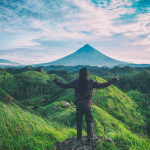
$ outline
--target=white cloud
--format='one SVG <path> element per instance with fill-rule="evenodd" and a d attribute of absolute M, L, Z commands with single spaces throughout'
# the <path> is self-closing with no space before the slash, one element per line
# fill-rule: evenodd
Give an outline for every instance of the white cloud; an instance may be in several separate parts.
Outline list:
<path fill-rule="evenodd" d="M 138 42 L 132 43 L 135 45 L 150 45 L 150 38 L 145 38 L 144 40 L 139 40 Z"/>
<path fill-rule="evenodd" d="M 39 43 L 34 41 L 34 39 L 62 41 L 68 41 L 68 43 L 72 40 L 77 41 L 90 42 L 99 42 L 98 40 L 102 37 L 112 37 L 116 33 L 123 33 L 123 36 L 129 39 L 135 41 L 128 43 L 127 40 L 125 44 L 129 44 L 134 48 L 138 45 L 150 45 L 149 37 L 143 38 L 145 39 L 136 38 L 137 36 L 146 34 L 150 34 L 150 26 L 147 25 L 150 21 L 150 14 L 140 14 L 135 17 L 138 17 L 134 19 L 134 23 L 129 23 L 125 24 L 120 20 L 120 16 L 135 13 L 135 9 L 131 8 L 131 3 L 127 0 L 111 0 L 109 5 L 107 5 L 106 1 L 103 8 L 101 3 L 96 8 L 95 4 L 90 2 L 90 0 L 57 0 L 49 2 L 37 0 L 32 0 L 34 1 L 27 0 L 23 6 L 21 3 L 13 3 L 18 7 L 15 9 L 10 9 L 6 7 L 2 8 L 4 13 L 0 13 L 0 17 L 6 19 L 1 21 L 0 22 L 0 32 L 16 33 L 22 36 L 15 35 L 11 42 L 7 42 L 10 48 L 26 47 L 33 50 L 39 47 L 37 54 L 41 54 L 40 51 L 43 52 L 41 46 L 45 47 Z M 46 54 L 43 54 L 43 59 L 45 56 L 45 60 L 48 60 Z M 52 54 L 48 57 L 55 58 Z M 27 35 L 26 32 L 32 33 Z M 62 53 L 61 49 L 59 54 Z M 15 53 L 19 56 L 20 54 Z M 59 51 L 59 49 L 56 50 Z"/>
<path fill-rule="evenodd" d="M 36 42 L 32 42 L 33 39 L 38 38 L 35 36 L 26 36 L 28 37 L 23 37 L 20 39 L 18 39 L 14 41 L 10 44 L 10 46 L 18 48 L 21 47 L 28 47 L 36 45 L 40 45 L 40 44 Z"/>
<path fill-rule="evenodd" d="M 146 35 L 150 34 L 150 14 L 146 13 L 147 14 L 139 14 L 138 13 L 137 18 L 136 21 L 138 22 L 131 25 L 129 25 L 130 27 L 130 33 L 129 30 L 124 33 L 125 36 L 134 37 L 136 37 L 142 35 Z M 150 36 L 148 36 L 143 39 L 137 39 L 137 42 L 133 42 L 133 45 L 150 45 Z M 126 28 L 127 26 L 125 26 L 125 30 Z"/>
<path fill-rule="evenodd" d="M 17 64 L 5 63 L 0 63 L 0 65 L 6 65 L 15 66 Z"/>
<path fill-rule="evenodd" d="M 118 53 L 109 52 L 108 56 L 109 56 L 117 60 L 118 60 L 130 63 L 145 64 L 150 64 L 150 58 L 149 60 L 150 56 L 150 51 L 142 49 L 140 50 L 135 50 L 133 51 L 131 50 L 123 52 L 125 51 L 116 52 Z"/>
<path fill-rule="evenodd" d="M 130 14 L 134 12 L 134 10 L 130 8 L 125 8 L 124 5 L 130 4 L 127 2 L 122 2 L 121 0 L 117 0 L 111 1 L 110 7 L 108 4 L 107 8 L 95 7 L 94 3 L 90 3 L 90 1 L 85 1 L 73 0 L 71 4 L 70 1 L 64 0 L 63 3 L 60 0 L 58 4 L 57 1 L 49 4 L 50 6 L 49 10 L 45 3 L 37 0 L 31 1 L 27 1 L 27 5 L 21 6 L 21 5 L 14 11 L 7 9 L 5 10 L 7 15 L 7 17 L 11 23 L 12 24 L 16 26 L 16 27 L 19 31 L 25 29 L 25 30 L 29 30 L 30 28 L 37 29 L 41 30 L 41 35 L 43 32 L 47 32 L 52 34 L 58 37 L 66 37 L 71 38 L 70 34 L 74 36 L 71 37 L 73 38 L 76 36 L 81 37 L 80 31 L 87 31 L 93 33 L 96 37 L 99 36 L 109 36 L 113 34 L 110 32 L 122 32 L 122 30 L 118 31 L 114 25 L 112 25 L 114 21 L 112 20 L 120 17 L 120 15 L 126 14 Z M 25 16 L 29 14 L 23 14 L 22 17 L 17 17 L 19 11 L 23 9 L 21 8 L 25 8 L 28 10 L 33 12 L 34 13 L 39 13 L 39 16 L 44 16 L 43 20 L 39 19 L 38 17 L 34 18 L 34 16 Z M 7 26 L 5 29 L 5 31 L 11 32 L 10 28 L 14 31 L 15 27 Z M 64 30 L 63 27 L 66 27 L 72 33 L 68 33 L 68 31 Z M 82 36 L 83 39 L 86 36 Z M 59 4 L 59 6 L 56 5 Z"/>

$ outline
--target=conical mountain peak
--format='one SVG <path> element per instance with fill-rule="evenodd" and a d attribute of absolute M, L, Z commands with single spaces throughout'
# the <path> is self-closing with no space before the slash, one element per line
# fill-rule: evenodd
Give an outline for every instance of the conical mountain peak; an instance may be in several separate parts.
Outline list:
<path fill-rule="evenodd" d="M 92 47 L 88 44 L 86 44 L 82 47 L 89 47 L 94 48 Z"/>
<path fill-rule="evenodd" d="M 85 44 L 82 48 L 95 49 L 93 47 L 88 44 Z"/>
<path fill-rule="evenodd" d="M 85 44 L 85 45 L 73 53 L 58 60 L 52 62 L 41 64 L 39 65 L 64 65 L 69 66 L 82 65 L 103 66 L 105 66 L 103 65 L 108 66 L 123 64 L 127 64 L 124 62 L 122 62 L 111 58 L 103 54 L 88 44 Z"/>
<path fill-rule="evenodd" d="M 76 51 L 79 52 L 91 52 L 95 50 L 93 47 L 88 44 L 86 44 L 78 50 Z"/>

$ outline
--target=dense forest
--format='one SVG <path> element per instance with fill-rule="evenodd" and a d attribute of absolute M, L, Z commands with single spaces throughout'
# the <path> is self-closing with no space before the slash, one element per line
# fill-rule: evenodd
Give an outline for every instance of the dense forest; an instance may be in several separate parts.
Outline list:
<path fill-rule="evenodd" d="M 66 83 L 78 78 L 78 71 L 82 66 L 78 66 L 74 67 L 74 70 L 69 67 L 71 71 L 68 69 L 64 70 L 64 66 L 54 66 L 49 70 L 44 70 L 44 68 L 34 68 L 28 66 L 19 69 L 17 68 L 9 68 L 6 70 L 0 68 L 0 111 L 1 115 L 0 122 L 1 120 L 0 137 L 0 149 L 43 149 L 54 149 L 54 143 L 57 141 L 62 141 L 69 137 L 75 136 L 76 134 L 75 110 L 74 101 L 74 93 L 73 89 L 62 89 L 55 85 L 52 80 L 53 77 L 57 77 L 60 82 Z M 150 68 L 133 68 L 128 66 L 122 67 L 107 68 L 103 67 L 101 68 L 88 66 L 90 74 L 90 79 L 101 83 L 105 82 L 118 75 L 119 77 L 119 81 L 107 88 L 103 89 L 94 89 L 92 99 L 93 107 L 92 107 L 94 118 L 95 134 L 101 136 L 105 135 L 104 126 L 108 130 L 107 136 L 111 137 L 114 141 L 116 145 L 105 143 L 99 143 L 99 146 L 103 147 L 103 149 L 112 149 L 116 150 L 123 149 L 150 149 L 150 92 Z M 68 102 L 72 105 L 68 108 L 64 108 L 62 104 L 64 102 Z M 83 135 L 86 135 L 86 125 L 84 121 L 83 126 Z"/>
<path fill-rule="evenodd" d="M 133 67 L 135 68 L 128 66 L 120 67 L 116 66 L 112 68 L 106 67 L 89 66 L 88 65 L 86 66 L 81 65 L 75 66 L 69 66 L 59 65 L 57 66 L 52 65 L 48 66 L 40 66 L 36 68 L 36 67 L 29 66 L 16 68 L 17 67 L 12 67 L 4 69 L 9 73 L 12 74 L 17 74 L 28 71 L 38 71 L 42 73 L 44 73 L 52 70 L 59 71 L 63 70 L 71 72 L 75 72 L 78 73 L 78 70 L 84 67 L 86 67 L 92 74 L 100 76 L 104 76 L 111 75 L 109 76 L 116 75 L 127 74 L 132 72 L 135 71 L 139 72 L 143 70 L 147 70 L 150 71 L 150 67 Z"/>

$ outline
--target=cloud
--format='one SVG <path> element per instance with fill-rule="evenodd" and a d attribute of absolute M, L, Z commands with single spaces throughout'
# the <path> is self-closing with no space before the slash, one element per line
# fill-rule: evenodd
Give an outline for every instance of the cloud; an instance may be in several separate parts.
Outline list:
<path fill-rule="evenodd" d="M 150 5 L 150 1 L 148 0 L 134 0 L 132 6 L 132 7 L 137 9 L 137 12 L 144 13 L 148 12 L 149 10 Z"/>
<path fill-rule="evenodd" d="M 115 53 L 111 52 L 107 55 L 117 60 L 119 60 L 130 63 L 145 64 L 150 64 L 150 58 L 149 60 L 150 56 L 150 51 L 142 49 L 137 49 L 139 50 L 132 50 L 122 51 Z"/>
<path fill-rule="evenodd" d="M 0 50 L 0 53 L 3 59 L 5 59 L 18 63 L 25 65 L 34 64 L 42 63 L 47 62 L 53 61 L 58 59 L 62 57 L 64 57 L 64 55 L 57 52 L 57 49 L 52 48 L 51 52 L 50 50 L 42 49 L 38 49 L 38 48 L 30 50 L 30 51 L 26 48 L 17 48 L 19 49 L 9 50 Z M 55 51 L 55 53 L 52 52 Z"/>
<path fill-rule="evenodd" d="M 74 33 L 73 39 L 76 36 L 81 36 L 80 31 L 85 30 L 92 33 L 97 36 L 104 35 L 108 36 L 112 35 L 110 31 L 115 31 L 114 27 L 112 24 L 114 19 L 120 18 L 120 15 L 127 14 L 132 14 L 135 10 L 128 8 L 124 7 L 130 3 L 114 0 L 108 5 L 107 5 L 106 9 L 99 7 L 97 7 L 89 1 L 85 1 L 73 0 L 72 2 L 67 0 L 61 1 L 61 0 L 53 2 L 39 1 L 40 0 L 29 1 L 29 0 L 22 4 L 18 1 L 15 3 L 9 3 L 15 5 L 15 9 L 12 9 L 12 7 L 2 7 L 5 13 L 1 14 L 3 17 L 2 22 L 5 17 L 7 21 L 3 23 L 4 27 L 3 29 L 7 32 L 20 32 L 24 30 L 31 30 L 36 29 L 45 35 L 45 32 L 51 33 L 56 35 L 59 37 L 65 35 L 70 38 L 70 34 L 63 28 L 66 27 L 73 35 Z M 4 24 L 9 21 L 9 25 Z M 57 30 L 58 31 L 63 34 L 58 34 Z"/>
<path fill-rule="evenodd" d="M 10 46 L 14 47 L 18 47 L 16 48 L 21 47 L 30 47 L 36 45 L 41 45 L 39 43 L 31 41 L 37 37 L 35 36 L 28 36 L 26 37 L 22 37 L 22 38 L 15 41 L 10 44 Z"/>
<path fill-rule="evenodd" d="M 139 40 L 139 42 L 132 43 L 135 45 L 150 45 L 150 37 L 148 38 L 143 39 L 145 40 Z"/>
<path fill-rule="evenodd" d="M 137 11 L 138 7 L 137 6 L 142 3 L 140 1 L 133 3 L 126 0 L 113 0 L 109 1 L 101 0 L 55 0 L 42 0 L 44 1 L 36 0 L 8 0 L 1 0 L 0 10 L 2 10 L 0 13 L 0 33 L 4 34 L 0 38 L 1 49 L 6 50 L 12 50 L 11 52 L 7 51 L 3 56 L 4 57 L 8 55 L 14 51 L 16 57 L 24 58 L 24 63 L 26 58 L 35 58 L 36 60 L 43 61 L 40 59 L 49 60 L 43 58 L 51 57 L 51 60 L 55 60 L 52 58 L 58 58 L 57 55 L 62 57 L 69 54 L 73 52 L 85 44 L 88 43 L 98 48 L 102 51 L 110 52 L 112 50 L 118 52 L 120 48 L 122 51 L 126 51 L 126 49 L 138 49 L 139 44 L 144 47 L 144 45 L 148 45 L 150 36 L 141 36 L 150 34 L 150 14 L 147 12 L 141 14 L 141 13 Z M 5 43 L 3 38 L 5 34 Z M 38 56 L 38 59 L 35 57 Z"/>

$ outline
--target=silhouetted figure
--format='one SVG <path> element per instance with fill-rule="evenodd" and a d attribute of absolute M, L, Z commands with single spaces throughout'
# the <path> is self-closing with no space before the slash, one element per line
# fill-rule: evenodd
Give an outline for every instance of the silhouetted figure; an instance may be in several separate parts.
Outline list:
<path fill-rule="evenodd" d="M 90 79 L 89 78 L 89 73 L 87 68 L 83 68 L 79 70 L 79 77 L 78 79 L 66 84 L 64 83 L 59 82 L 58 79 L 55 79 L 53 78 L 55 85 L 56 83 L 59 87 L 67 89 L 70 88 L 74 88 L 75 94 L 75 99 L 74 103 L 76 106 L 76 113 L 77 131 L 77 139 L 80 140 L 82 139 L 82 125 L 83 115 L 85 114 L 87 129 L 87 140 L 91 141 L 92 139 L 93 141 L 93 123 L 92 106 L 92 102 L 91 97 L 92 99 L 93 88 L 97 88 L 99 89 L 104 88 L 109 86 L 113 83 L 114 83 L 118 80 L 120 80 L 116 77 L 117 78 L 112 78 L 112 80 L 108 82 L 103 83 L 99 83 L 94 81 Z"/>

